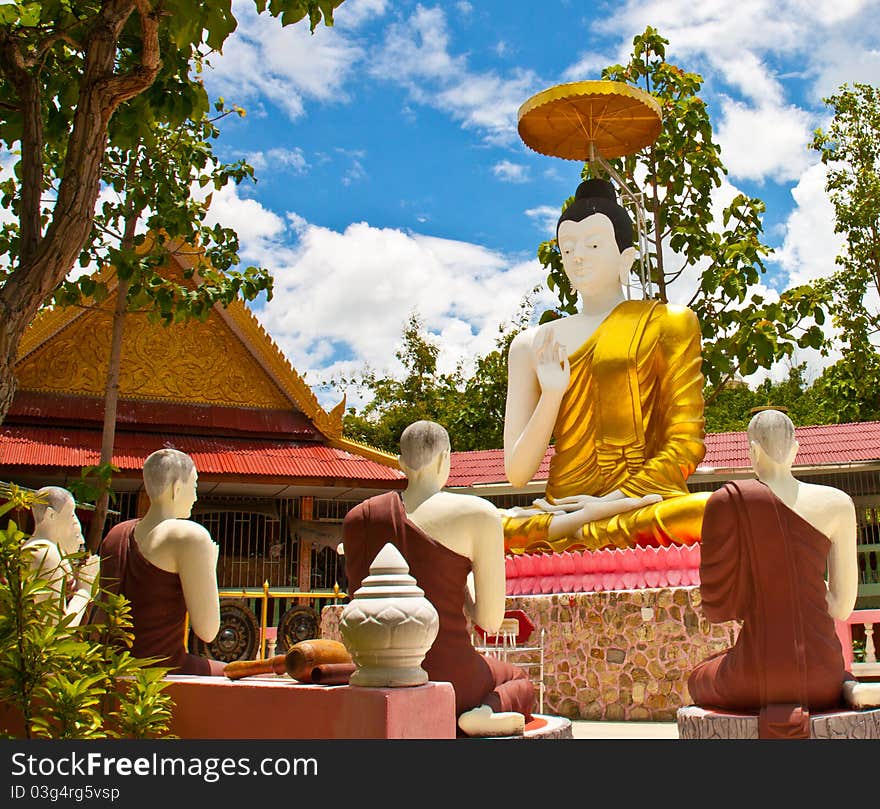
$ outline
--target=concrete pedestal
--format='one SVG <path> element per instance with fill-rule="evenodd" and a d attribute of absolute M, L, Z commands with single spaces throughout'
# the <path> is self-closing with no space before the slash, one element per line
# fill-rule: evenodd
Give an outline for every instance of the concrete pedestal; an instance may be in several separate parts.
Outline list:
<path fill-rule="evenodd" d="M 266 676 L 232 682 L 223 677 L 169 676 L 171 683 L 167 691 L 175 702 L 170 731 L 182 739 L 450 739 L 456 737 L 454 690 L 450 683 L 434 683 L 408 688 L 366 688 L 351 686 L 327 686 L 300 684 L 286 677 Z"/>

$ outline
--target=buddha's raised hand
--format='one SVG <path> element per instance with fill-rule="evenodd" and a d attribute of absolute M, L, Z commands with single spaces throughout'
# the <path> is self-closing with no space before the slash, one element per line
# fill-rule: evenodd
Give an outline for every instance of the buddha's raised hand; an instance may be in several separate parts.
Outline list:
<path fill-rule="evenodd" d="M 542 392 L 563 394 L 568 386 L 570 378 L 570 369 L 568 357 L 564 348 L 556 339 L 551 328 L 545 328 L 535 350 L 535 371 Z"/>

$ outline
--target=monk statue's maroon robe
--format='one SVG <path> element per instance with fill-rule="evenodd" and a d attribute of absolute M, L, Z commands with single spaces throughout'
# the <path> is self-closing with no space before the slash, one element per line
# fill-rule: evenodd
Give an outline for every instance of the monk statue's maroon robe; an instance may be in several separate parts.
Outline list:
<path fill-rule="evenodd" d="M 225 663 L 186 653 L 184 642 L 187 609 L 179 575 L 158 568 L 145 558 L 138 547 L 134 534 L 138 520 L 129 520 L 114 526 L 103 540 L 101 547 L 100 587 L 111 592 L 124 595 L 130 602 L 134 639 L 131 653 L 138 658 L 155 657 L 161 658 L 157 665 L 171 667 L 170 674 L 222 675 Z"/>
<path fill-rule="evenodd" d="M 457 715 L 484 704 L 489 705 L 494 712 L 512 711 L 524 714 L 528 722 L 534 702 L 534 687 L 523 670 L 509 663 L 479 654 L 473 647 L 463 609 L 466 580 L 471 568 L 471 561 L 434 540 L 409 520 L 399 494 L 391 492 L 368 499 L 348 512 L 343 524 L 344 554 L 349 591 L 353 595 L 369 573 L 369 565 L 388 541 L 395 545 L 407 561 L 410 571 L 439 615 L 439 632 L 422 665 L 432 681 L 450 682 L 455 689 Z"/>
<path fill-rule="evenodd" d="M 707 503 L 702 530 L 701 583 L 702 611 L 711 622 L 743 621 L 735 646 L 698 664 L 687 683 L 694 704 L 736 711 L 758 711 L 762 737 L 797 737 L 808 731 L 807 711 L 839 707 L 845 672 L 841 648 L 826 602 L 825 568 L 831 544 L 829 539 L 775 496 L 767 486 L 756 480 L 730 482 L 714 493 Z"/>

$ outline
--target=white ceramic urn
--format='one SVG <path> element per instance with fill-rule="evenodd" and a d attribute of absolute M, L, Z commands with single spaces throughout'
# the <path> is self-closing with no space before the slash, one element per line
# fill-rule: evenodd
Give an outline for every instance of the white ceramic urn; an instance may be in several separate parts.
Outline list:
<path fill-rule="evenodd" d="M 373 687 L 401 687 L 424 685 L 429 678 L 421 664 L 438 633 L 439 619 L 436 609 L 424 596 L 400 551 L 392 543 L 386 543 L 370 565 L 370 574 L 354 594 L 354 599 L 343 609 L 340 619 L 340 629 L 343 640 L 357 668 L 350 680 L 351 685 Z"/>

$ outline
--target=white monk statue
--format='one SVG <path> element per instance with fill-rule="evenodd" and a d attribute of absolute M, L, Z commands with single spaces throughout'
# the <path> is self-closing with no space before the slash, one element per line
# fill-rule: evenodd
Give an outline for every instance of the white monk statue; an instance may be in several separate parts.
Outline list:
<path fill-rule="evenodd" d="M 554 446 L 545 497 L 529 510 L 518 509 L 505 514 L 506 548 L 513 553 L 698 542 L 706 493 L 689 494 L 685 482 L 705 453 L 699 324 L 695 314 L 685 307 L 652 300 L 627 300 L 623 294 L 635 256 L 632 223 L 609 181 L 587 180 L 578 187 L 575 198 L 559 218 L 557 237 L 565 273 L 580 299 L 580 312 L 520 332 L 511 343 L 504 434 L 505 474 L 514 486 L 523 486 L 535 477 L 552 437 Z"/>
<path fill-rule="evenodd" d="M 344 519 L 343 530 L 346 571 L 350 592 L 355 592 L 369 573 L 369 565 L 387 541 L 393 543 L 403 555 L 415 579 L 439 614 L 439 632 L 422 665 L 432 681 L 451 681 L 455 690 L 459 728 L 467 735 L 513 735 L 522 732 L 534 702 L 534 689 L 522 668 L 476 653 L 470 639 L 465 612 L 489 634 L 499 630 L 505 611 L 505 572 L 503 534 L 500 513 L 491 503 L 479 497 L 442 491 L 450 471 L 450 442 L 446 430 L 435 422 L 419 421 L 407 427 L 401 437 L 399 462 L 408 479 L 404 493 L 392 492 L 370 498 L 352 509 Z"/>
<path fill-rule="evenodd" d="M 831 487 L 805 483 L 794 478 L 791 470 L 798 448 L 792 421 L 780 411 L 764 410 L 753 416 L 748 428 L 751 461 L 758 480 L 731 481 L 712 494 L 706 506 L 703 527 L 701 567 L 702 612 L 713 622 L 742 620 L 742 628 L 734 647 L 699 664 L 689 677 L 688 688 L 695 704 L 737 711 L 760 711 L 759 731 L 762 737 L 802 737 L 809 734 L 808 712 L 842 707 L 846 671 L 833 619 L 846 619 L 853 610 L 857 593 L 857 525 L 854 505 L 847 493 Z"/>
<path fill-rule="evenodd" d="M 217 575 L 218 546 L 203 526 L 188 519 L 196 499 L 197 473 L 194 462 L 188 455 L 173 449 L 162 449 L 150 455 L 144 462 L 143 478 L 150 505 L 143 519 L 124 522 L 111 529 L 101 545 L 102 586 L 125 595 L 132 604 L 134 642 L 132 652 L 136 657 L 158 657 L 164 660 L 159 664 L 171 667 L 173 673 L 222 675 L 224 663 L 186 653 L 184 631 L 187 612 L 191 629 L 205 642 L 213 641 L 219 629 L 220 619 Z"/>
<path fill-rule="evenodd" d="M 35 525 L 31 538 L 24 543 L 23 547 L 32 551 L 30 566 L 42 578 L 48 581 L 53 595 L 45 593 L 40 596 L 40 601 L 53 597 L 63 602 L 63 615 L 72 617 L 70 625 L 77 626 L 81 623 L 84 612 L 91 599 L 93 584 L 98 575 L 100 560 L 98 556 L 90 555 L 79 564 L 69 558 L 80 551 L 83 541 L 80 523 L 75 512 L 75 500 L 70 492 L 60 487 L 49 486 L 40 489 L 37 493 L 39 501 L 33 504 L 32 509 Z"/>

